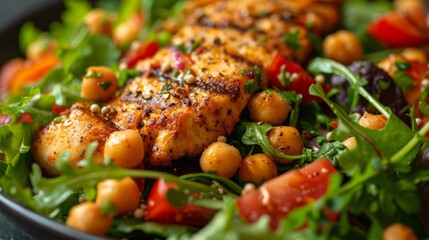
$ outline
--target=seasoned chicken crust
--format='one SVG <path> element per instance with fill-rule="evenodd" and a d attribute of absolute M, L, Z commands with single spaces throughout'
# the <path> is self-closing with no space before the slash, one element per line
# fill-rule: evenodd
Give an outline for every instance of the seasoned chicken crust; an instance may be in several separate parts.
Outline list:
<path fill-rule="evenodd" d="M 95 141 L 100 143 L 93 158 L 102 164 L 104 144 L 109 135 L 115 131 L 127 129 L 138 129 L 143 139 L 145 147 L 145 163 L 154 166 L 170 166 L 173 160 L 186 156 L 199 156 L 206 147 L 220 136 L 227 136 L 232 132 L 251 96 L 250 92 L 246 90 L 246 84 L 252 80 L 258 82 L 261 78 L 256 70 L 268 68 L 274 55 L 278 52 L 287 58 L 301 63 L 306 60 L 312 48 L 307 36 L 308 30 L 304 23 L 309 16 L 318 17 L 325 22 L 322 27 L 312 29 L 312 34 L 318 34 L 333 28 L 336 23 L 336 16 L 325 17 L 326 12 L 338 13 L 336 4 L 326 1 L 283 1 L 275 0 L 259 1 L 255 0 L 231 1 L 200 1 L 191 1 L 185 8 L 186 17 L 185 24 L 173 37 L 171 45 L 158 51 L 153 57 L 140 62 L 137 66 L 142 75 L 129 81 L 116 98 L 105 104 L 113 110 L 108 116 L 90 113 L 88 104 L 80 103 L 73 105 L 67 119 L 59 123 L 52 122 L 37 135 L 33 147 L 33 157 L 44 169 L 48 175 L 58 175 L 55 164 L 57 158 L 64 151 L 71 151 L 71 163 L 76 167 L 78 161 L 82 158 L 89 143 Z M 187 67 L 179 71 L 173 68 L 166 69 L 162 66 L 174 66 L 179 51 L 174 47 L 179 45 L 187 48 L 198 45 L 191 53 L 180 53 Z M 284 35 L 292 31 L 298 31 L 301 49 L 294 49 L 283 42 Z M 195 76 L 195 82 L 187 85 L 183 79 L 186 73 Z M 260 86 L 267 86 L 264 76 Z"/>

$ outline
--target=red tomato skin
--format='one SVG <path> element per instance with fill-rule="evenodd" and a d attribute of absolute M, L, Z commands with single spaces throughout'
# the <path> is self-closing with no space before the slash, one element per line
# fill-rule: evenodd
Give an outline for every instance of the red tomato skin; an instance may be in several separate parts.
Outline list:
<path fill-rule="evenodd" d="M 65 112 L 70 111 L 66 108 L 64 108 L 59 106 L 55 104 L 53 104 L 51 108 L 51 110 L 59 115 L 63 115 Z"/>
<path fill-rule="evenodd" d="M 294 170 L 286 173 L 267 182 L 259 188 L 254 190 L 243 196 L 237 199 L 237 205 L 242 219 L 251 223 L 255 222 L 262 216 L 267 214 L 270 218 L 270 226 L 273 230 L 277 229 L 278 225 L 282 219 L 288 215 L 291 210 L 304 205 L 320 197 L 326 193 L 329 181 L 329 177 L 337 171 L 327 158 L 322 158 L 308 165 L 301 169 Z"/>
<path fill-rule="evenodd" d="M 34 121 L 32 117 L 29 113 L 22 113 L 19 119 L 19 122 L 27 123 L 31 124 L 35 122 Z"/>
<path fill-rule="evenodd" d="M 176 208 L 170 204 L 166 198 L 166 195 L 169 189 L 173 189 L 177 188 L 177 184 L 170 182 L 166 182 L 162 179 L 158 179 L 153 186 L 149 194 L 147 202 L 147 213 L 145 219 L 151 221 L 155 221 L 165 223 L 176 223 L 201 227 L 207 224 L 217 211 L 187 203 L 184 207 Z"/>
<path fill-rule="evenodd" d="M 315 96 L 309 95 L 309 87 L 316 82 L 313 77 L 304 70 L 301 66 L 286 59 L 278 52 L 273 59 L 268 72 L 268 76 L 272 85 L 279 89 L 283 90 L 294 91 L 302 95 L 303 97 L 303 104 L 306 105 L 314 100 L 321 103 L 321 99 Z M 297 73 L 300 77 L 296 80 L 291 82 L 288 88 L 286 90 L 279 82 L 277 76 L 280 72 L 281 66 L 285 64 L 285 71 L 292 74 Z"/>
<path fill-rule="evenodd" d="M 128 68 L 132 68 L 136 66 L 136 65 L 139 61 L 152 56 L 159 50 L 159 46 L 157 42 L 158 41 L 152 41 L 150 42 L 141 44 L 141 46 L 135 51 L 130 51 L 122 60 L 122 62 L 126 64 Z"/>
<path fill-rule="evenodd" d="M 425 18 L 422 10 L 417 10 L 409 13 L 408 12 L 408 16 L 397 12 L 393 12 L 385 15 L 370 24 L 368 29 L 370 34 L 375 38 L 381 42 L 391 47 L 401 47 L 421 45 L 427 43 L 429 39 L 420 32 L 415 25 L 416 24 L 425 22 Z"/>

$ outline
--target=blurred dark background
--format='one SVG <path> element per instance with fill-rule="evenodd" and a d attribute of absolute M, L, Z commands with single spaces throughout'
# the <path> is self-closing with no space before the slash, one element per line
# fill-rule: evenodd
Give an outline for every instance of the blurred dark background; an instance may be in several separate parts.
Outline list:
<path fill-rule="evenodd" d="M 18 56 L 21 54 L 19 50 L 18 41 L 19 30 L 21 25 L 27 21 L 33 21 L 37 27 L 44 29 L 48 29 L 49 23 L 58 18 L 64 8 L 62 0 L 0 0 L 0 67 L 8 59 Z"/>
<path fill-rule="evenodd" d="M 0 0 L 0 66 L 9 59 L 22 55 L 19 49 L 18 38 L 20 26 L 27 21 L 33 21 L 38 28 L 47 29 L 50 22 L 59 17 L 64 7 L 61 0 Z M 14 221 L 12 221 L 3 214 L 2 209 L 0 209 L 0 240 L 33 240 L 33 238 L 21 230 L 25 226 L 21 226 Z"/>

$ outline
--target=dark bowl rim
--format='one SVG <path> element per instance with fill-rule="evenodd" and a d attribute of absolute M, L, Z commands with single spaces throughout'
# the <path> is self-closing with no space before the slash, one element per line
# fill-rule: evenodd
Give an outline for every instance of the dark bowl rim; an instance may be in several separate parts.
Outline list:
<path fill-rule="evenodd" d="M 106 238 L 103 238 L 81 232 L 68 227 L 62 223 L 58 222 L 32 210 L 27 208 L 16 201 L 12 198 L 8 196 L 3 193 L 0 193 L 0 209 L 5 215 L 7 219 L 13 221 L 21 228 L 31 235 L 31 233 L 40 232 L 40 229 L 46 233 L 50 234 L 57 239 L 76 239 L 99 240 L 106 240 Z M 44 237 L 43 239 L 48 239 Z"/>

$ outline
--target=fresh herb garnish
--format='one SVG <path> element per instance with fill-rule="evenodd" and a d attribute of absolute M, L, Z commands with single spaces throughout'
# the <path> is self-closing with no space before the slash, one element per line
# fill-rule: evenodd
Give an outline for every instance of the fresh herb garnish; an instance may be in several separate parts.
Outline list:
<path fill-rule="evenodd" d="M 90 72 L 86 74 L 85 77 L 86 78 L 100 78 L 104 75 L 102 73 L 98 72 Z"/>
<path fill-rule="evenodd" d="M 250 79 L 252 80 L 247 81 L 245 85 L 245 93 L 247 93 L 252 94 L 260 89 L 258 84 L 256 83 L 254 79 Z"/>
<path fill-rule="evenodd" d="M 112 84 L 112 82 L 108 81 L 106 82 L 100 82 L 100 86 L 105 90 L 109 89 L 109 88 Z"/>
<path fill-rule="evenodd" d="M 300 34 L 299 29 L 293 29 L 293 30 L 287 33 L 283 40 L 284 43 L 294 50 L 298 50 L 302 49 L 303 46 L 300 43 Z"/>
<path fill-rule="evenodd" d="M 405 71 L 401 70 L 397 70 L 394 75 L 393 78 L 393 79 L 398 86 L 403 90 L 408 90 L 412 89 L 414 81 Z"/>

